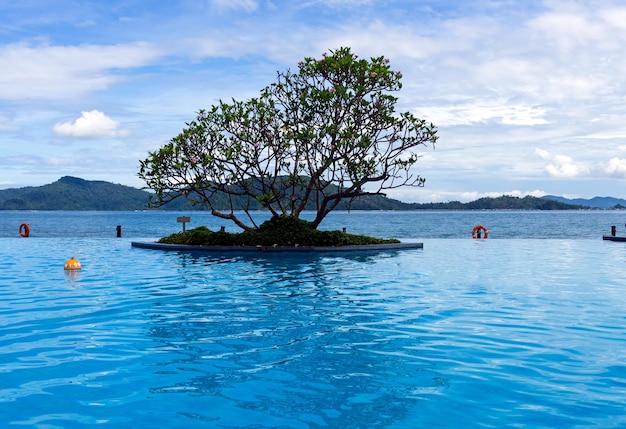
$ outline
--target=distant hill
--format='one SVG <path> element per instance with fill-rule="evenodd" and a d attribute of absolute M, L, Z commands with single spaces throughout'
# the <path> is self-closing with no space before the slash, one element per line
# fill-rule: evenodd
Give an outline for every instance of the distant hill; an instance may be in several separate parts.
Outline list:
<path fill-rule="evenodd" d="M 557 201 L 529 196 L 522 198 L 506 195 L 494 198 L 483 198 L 467 203 L 456 202 L 440 203 L 411 204 L 411 209 L 450 210 L 448 209 L 457 210 L 574 210 L 587 208 L 587 207 L 565 203 Z"/>
<path fill-rule="evenodd" d="M 548 195 L 543 197 L 543 198 L 552 200 L 568 204 L 587 206 L 593 208 L 607 209 L 618 208 L 626 208 L 626 200 L 610 197 L 596 197 L 589 199 L 583 199 L 579 198 L 575 199 L 569 199 L 558 196 Z"/>
<path fill-rule="evenodd" d="M 114 211 L 144 210 L 148 209 L 148 203 L 151 194 L 143 190 L 103 181 L 89 181 L 75 177 L 65 176 L 53 183 L 37 187 L 29 187 L 0 190 L 0 210 L 79 210 Z M 339 205 L 338 210 L 408 210 L 408 204 L 381 196 L 363 196 L 350 203 L 346 200 Z M 206 210 L 207 206 L 203 204 L 193 206 L 185 199 L 179 198 L 164 206 L 159 210 Z M 226 210 L 229 206 L 229 202 L 225 197 L 222 201 L 216 200 L 216 206 Z M 262 205 L 253 200 L 251 210 L 262 210 Z"/>
<path fill-rule="evenodd" d="M 42 186 L 0 190 L 0 210 L 85 210 L 118 211 L 146 210 L 151 193 L 139 189 L 103 181 L 89 181 L 74 177 L 66 176 L 53 183 Z M 557 200 L 560 197 L 548 198 L 502 196 L 497 198 L 483 198 L 465 204 L 457 201 L 442 203 L 406 203 L 382 196 L 362 196 L 350 202 L 344 200 L 336 210 L 512 210 L 571 210 L 594 207 L 588 204 L 579 205 Z M 172 201 L 160 210 L 206 210 L 206 205 L 193 206 L 183 198 Z M 216 203 L 225 209 L 229 206 L 225 199 L 220 205 L 219 199 Z M 259 203 L 251 209 L 263 209 Z M 611 199 L 617 201 L 622 201 L 626 206 L 626 201 Z"/>
<path fill-rule="evenodd" d="M 29 187 L 13 189 L 0 190 L 0 209 L 5 210 L 99 210 L 104 211 L 117 210 L 124 211 L 145 209 L 148 202 L 149 194 L 139 189 L 103 181 L 89 181 L 73 177 L 66 176 L 53 183 L 37 187 Z"/>

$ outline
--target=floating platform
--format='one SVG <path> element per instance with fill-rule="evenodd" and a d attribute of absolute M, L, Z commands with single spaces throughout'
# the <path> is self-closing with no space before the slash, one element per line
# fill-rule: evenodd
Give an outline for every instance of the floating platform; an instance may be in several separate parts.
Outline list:
<path fill-rule="evenodd" d="M 218 254 L 247 253 L 261 252 L 270 253 L 327 253 L 364 252 L 376 252 L 396 250 L 415 249 L 423 249 L 423 243 L 411 242 L 365 245 L 329 246 L 301 246 L 297 247 L 285 246 L 212 246 L 190 245 L 169 244 L 153 242 L 131 242 L 132 247 L 156 250 L 192 252 L 201 252 Z"/>
<path fill-rule="evenodd" d="M 603 235 L 603 240 L 619 242 L 626 242 L 626 237 L 611 235 Z"/>

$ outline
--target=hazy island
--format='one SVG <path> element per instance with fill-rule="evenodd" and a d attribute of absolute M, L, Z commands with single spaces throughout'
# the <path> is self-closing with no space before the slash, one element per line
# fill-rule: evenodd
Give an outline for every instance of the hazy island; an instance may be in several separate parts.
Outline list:
<path fill-rule="evenodd" d="M 18 188 L 0 190 L 0 210 L 57 210 L 78 211 L 82 210 L 121 211 L 147 210 L 151 194 L 144 190 L 104 181 L 91 181 L 65 175 L 57 181 L 43 186 Z M 465 204 L 457 201 L 441 203 L 408 203 L 381 196 L 361 196 L 350 202 L 344 201 L 336 210 L 394 210 L 398 211 L 421 210 L 571 210 L 594 209 L 619 209 L 626 206 L 626 201 L 608 197 L 599 197 L 589 200 L 568 200 L 562 197 L 549 196 L 538 198 L 529 196 L 522 198 L 511 196 L 503 196 L 495 198 L 482 198 Z M 184 199 L 177 199 L 157 210 L 186 211 L 207 210 L 205 205 L 192 205 Z M 263 206 L 259 202 L 257 210 L 262 210 Z M 226 208 L 228 203 L 224 201 L 223 204 Z"/>

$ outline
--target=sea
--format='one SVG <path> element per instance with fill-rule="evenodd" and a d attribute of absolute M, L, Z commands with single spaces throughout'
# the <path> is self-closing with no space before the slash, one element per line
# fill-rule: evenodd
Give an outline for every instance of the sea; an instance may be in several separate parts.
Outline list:
<path fill-rule="evenodd" d="M 615 225 L 618 235 L 626 235 L 626 210 L 588 211 L 491 211 L 331 212 L 320 228 L 423 243 L 423 248 L 380 252 L 245 254 L 150 250 L 131 246 L 132 241 L 149 242 L 183 229 L 177 218 L 188 215 L 187 229 L 202 225 L 234 232 L 238 228 L 205 212 L 53 212 L 0 211 L 0 427 L 5 428 L 391 428 L 626 428 L 626 244 L 601 240 Z M 488 238 L 472 239 L 472 229 L 479 224 L 488 229 Z M 72 256 L 81 262 L 82 270 L 67 271 L 63 265 Z M 21 224 L 29 224 L 29 238 L 18 235 Z M 258 224 L 269 217 L 260 211 L 251 216 Z"/>

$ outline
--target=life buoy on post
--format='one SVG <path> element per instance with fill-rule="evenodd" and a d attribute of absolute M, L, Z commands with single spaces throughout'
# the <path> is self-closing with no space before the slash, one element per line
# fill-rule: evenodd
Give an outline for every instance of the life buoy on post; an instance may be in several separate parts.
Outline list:
<path fill-rule="evenodd" d="M 477 225 L 473 228 L 472 233 L 472 238 L 475 239 L 480 239 L 482 234 L 483 232 L 484 234 L 483 239 L 487 239 L 488 237 L 488 232 L 487 228 L 482 225 Z"/>
<path fill-rule="evenodd" d="M 28 224 L 26 223 L 22 223 L 19 228 L 19 232 L 20 236 L 25 237 L 29 237 L 30 233 L 30 228 Z"/>

